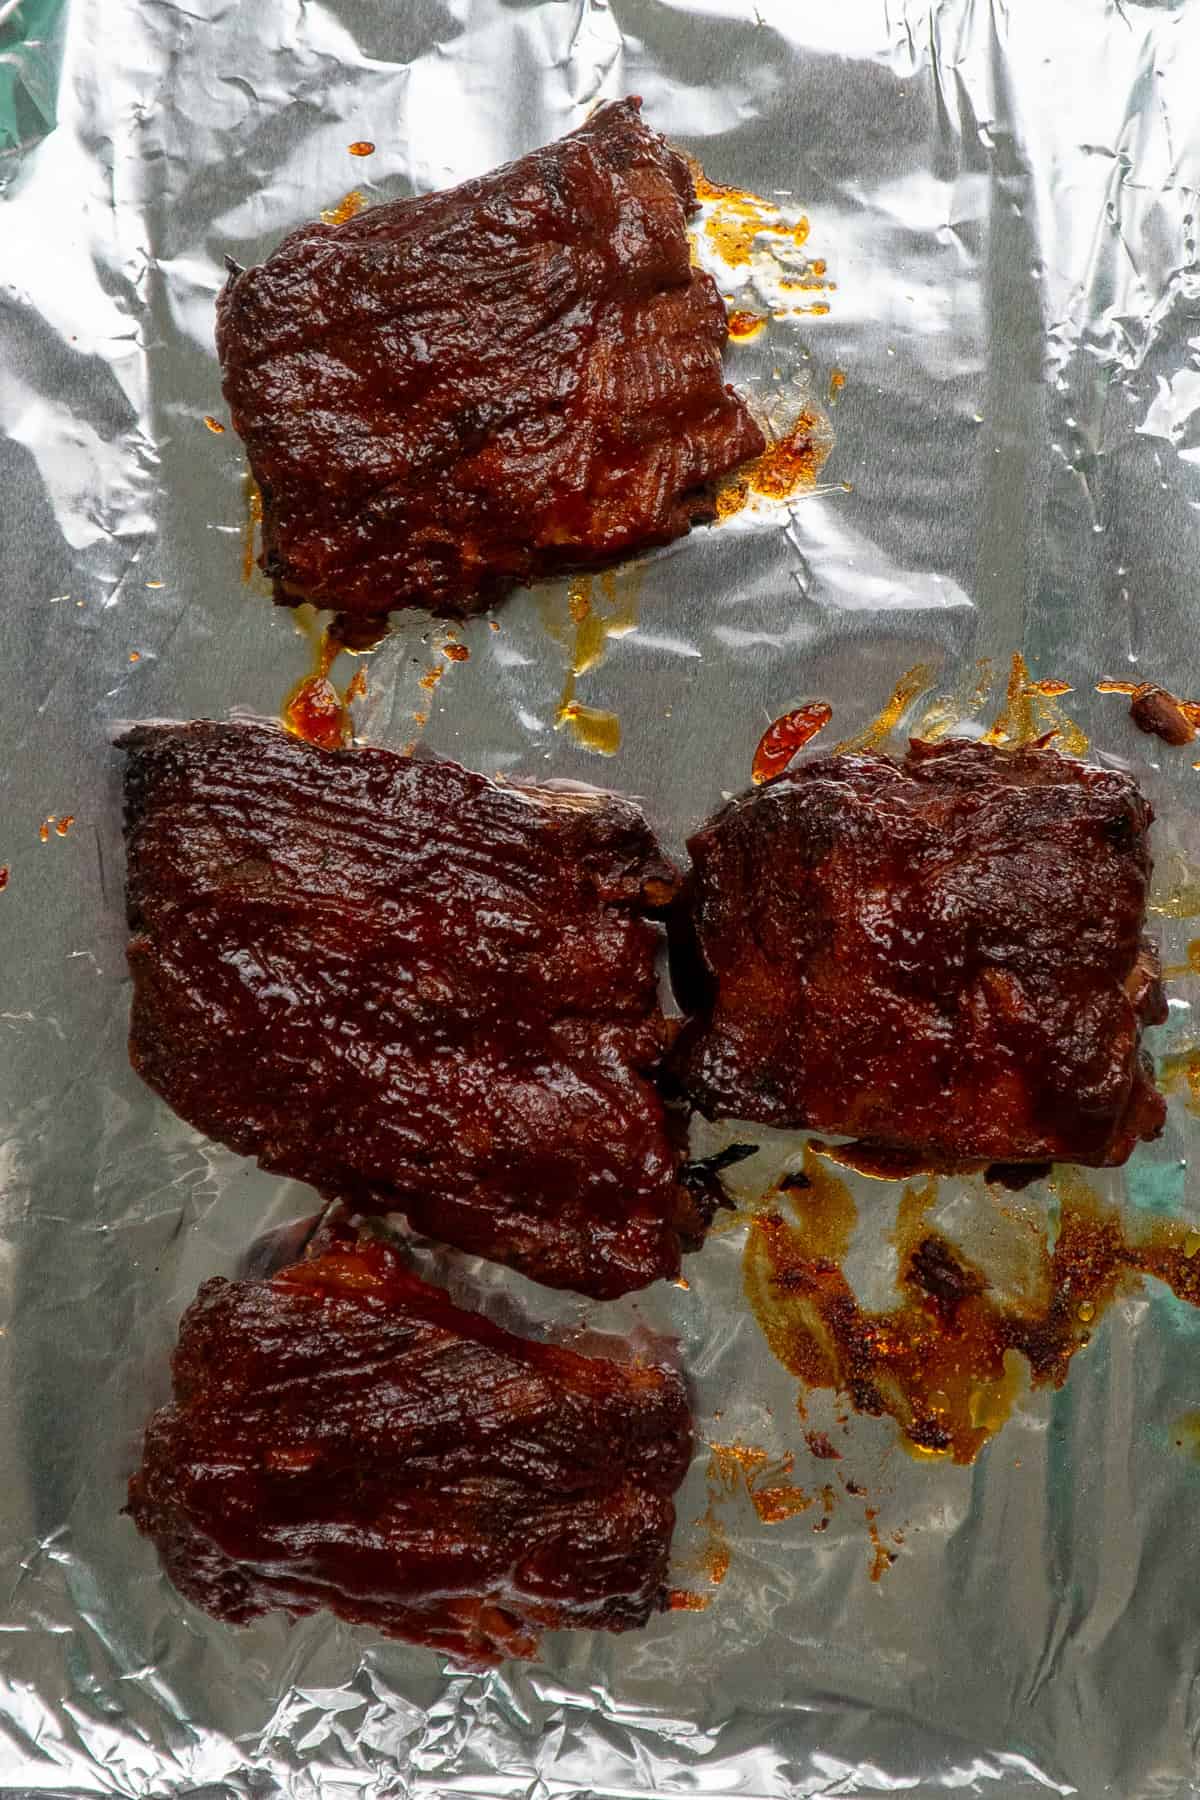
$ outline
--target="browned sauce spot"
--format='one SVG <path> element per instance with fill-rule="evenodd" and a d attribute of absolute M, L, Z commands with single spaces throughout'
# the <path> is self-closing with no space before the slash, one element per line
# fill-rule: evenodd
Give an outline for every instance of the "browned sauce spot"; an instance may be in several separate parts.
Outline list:
<path fill-rule="evenodd" d="M 836 366 L 831 372 L 829 379 L 829 399 L 831 404 L 835 404 L 845 388 L 847 379 L 845 372 Z"/>
<path fill-rule="evenodd" d="M 728 329 L 730 338 L 736 341 L 747 341 L 759 336 L 767 322 L 766 316 L 747 309 L 736 309 L 728 314 Z"/>
<path fill-rule="evenodd" d="M 348 145 L 348 152 L 353 156 L 361 158 L 367 157 L 375 153 L 376 145 L 370 140 L 358 140 Z"/>
<path fill-rule="evenodd" d="M 365 667 L 360 666 L 345 689 L 344 700 L 347 705 L 366 696 L 367 690 L 367 676 Z"/>
<path fill-rule="evenodd" d="M 141 660 L 141 653 L 136 650 L 131 650 L 128 654 L 128 659 L 130 663 L 135 664 Z"/>
<path fill-rule="evenodd" d="M 55 828 L 57 833 L 60 837 L 65 837 L 74 823 L 74 815 L 62 815 L 56 822 Z"/>
<path fill-rule="evenodd" d="M 825 702 L 815 702 L 784 714 L 770 725 L 757 746 L 752 765 L 752 781 L 762 783 L 783 771 L 796 753 L 808 743 L 832 718 L 832 709 Z"/>
<path fill-rule="evenodd" d="M 667 1600 L 668 1611 L 705 1611 L 711 1603 L 711 1596 L 683 1589 L 674 1589 L 669 1592 Z"/>
<path fill-rule="evenodd" d="M 40 841 L 44 844 L 48 842 L 52 827 L 56 821 L 56 815 L 48 815 L 46 819 L 39 826 L 38 833 Z"/>
<path fill-rule="evenodd" d="M 821 1460 L 840 1460 L 841 1454 L 834 1446 L 826 1433 L 811 1430 L 805 1433 L 805 1441 L 812 1455 Z M 846 1491 L 852 1491 L 849 1483 Z"/>
<path fill-rule="evenodd" d="M 847 1190 L 825 1170 L 825 1193 L 812 1220 L 810 1189 L 789 1197 L 793 1218 L 778 1212 L 752 1220 L 743 1264 L 746 1294 L 775 1356 L 808 1386 L 840 1388 L 861 1413 L 894 1417 L 913 1453 L 969 1463 L 1007 1418 L 1025 1376 L 1033 1387 L 1062 1387 L 1073 1359 L 1108 1304 L 1139 1275 L 1154 1275 L 1190 1304 L 1200 1304 L 1200 1235 L 1184 1224 L 1166 1223 L 1131 1241 L 1118 1218 L 1070 1171 L 1055 1177 L 1062 1215 L 1053 1252 L 1041 1245 L 1039 1277 L 1030 1297 L 1017 1304 L 993 1297 L 986 1274 L 926 1223 L 927 1200 L 908 1195 L 897 1230 L 899 1305 L 883 1312 L 862 1308 L 841 1269 L 855 1202 Z"/>
<path fill-rule="evenodd" d="M 0 866 L 0 891 L 6 889 L 9 884 L 10 878 L 10 870 L 8 865 Z"/>
<path fill-rule="evenodd" d="M 226 426 L 211 415 L 205 415 L 203 422 L 210 431 L 215 434 L 224 434 Z"/>
<path fill-rule="evenodd" d="M 816 413 L 806 411 L 801 414 L 790 430 L 769 446 L 762 456 L 750 464 L 746 472 L 751 491 L 768 498 L 783 499 L 814 486 L 831 447 L 827 431 L 823 429 L 824 423 Z"/>
<path fill-rule="evenodd" d="M 809 221 L 804 217 L 793 223 L 787 222 L 776 205 L 754 193 L 710 181 L 694 163 L 692 171 L 696 195 L 700 201 L 713 203 L 713 210 L 704 223 L 704 233 L 725 262 L 732 267 L 747 266 L 758 239 L 763 236 L 775 247 L 794 250 L 803 249 L 809 235 Z"/>
<path fill-rule="evenodd" d="M 821 470 L 832 448 L 832 437 L 826 420 L 816 411 L 804 410 L 788 430 L 771 443 L 762 455 L 746 464 L 718 490 L 715 501 L 718 520 L 723 520 L 740 511 L 755 498 L 776 501 L 787 500 L 816 488 Z"/>
<path fill-rule="evenodd" d="M 337 226 L 347 222 L 362 212 L 367 207 L 367 200 L 360 190 L 355 189 L 346 194 L 334 208 L 322 210 L 320 217 L 323 223 L 332 226 Z"/>
<path fill-rule="evenodd" d="M 465 645 L 457 642 L 449 642 L 443 646 L 442 654 L 451 661 L 461 663 L 470 659 L 470 649 Z"/>

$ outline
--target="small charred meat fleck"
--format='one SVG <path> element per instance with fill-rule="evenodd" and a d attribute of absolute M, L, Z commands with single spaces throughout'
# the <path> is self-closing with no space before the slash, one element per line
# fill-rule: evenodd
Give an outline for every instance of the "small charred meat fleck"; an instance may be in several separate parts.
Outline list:
<path fill-rule="evenodd" d="M 953 740 L 933 745 L 914 741 L 902 763 L 877 753 L 814 759 L 726 806 L 690 843 L 694 866 L 673 965 L 698 1013 L 678 1039 L 675 1073 L 706 1115 L 845 1134 L 874 1156 L 910 1155 L 922 1167 L 943 1171 L 1064 1160 L 1093 1165 L 1122 1164 L 1138 1140 L 1159 1134 L 1165 1110 L 1140 1047 L 1141 1028 L 1166 1016 L 1155 951 L 1143 935 L 1151 863 L 1146 841 L 1152 810 L 1128 776 L 1083 765 L 1042 747 L 1012 750 Z"/>
<path fill-rule="evenodd" d="M 514 587 L 561 571 L 599 568 L 714 518 L 713 481 L 765 447 L 763 435 L 721 374 L 727 315 L 712 279 L 691 264 L 685 221 L 696 200 L 686 161 L 640 121 L 636 99 L 606 104 L 569 137 L 447 192 L 376 205 L 340 225 L 308 224 L 288 237 L 264 265 L 232 276 L 218 302 L 217 341 L 227 399 L 263 496 L 263 565 L 285 597 L 372 616 L 406 606 L 457 617 L 485 609 Z"/>
<path fill-rule="evenodd" d="M 548 1283 L 607 1298 L 679 1272 L 681 1246 L 701 1234 L 700 1210 L 679 1178 L 681 1159 L 654 1083 L 668 1033 L 657 1003 L 656 956 L 661 930 L 649 915 L 667 904 L 678 883 L 638 809 L 588 788 L 502 786 L 450 763 L 409 759 L 381 749 L 323 751 L 267 726 L 205 723 L 135 728 L 125 739 L 133 1067 L 187 1121 L 223 1144 L 362 1210 L 403 1211 L 419 1230 Z"/>
<path fill-rule="evenodd" d="M 264 1281 L 209 1280 L 185 1315 L 173 1361 L 174 1397 L 146 1429 L 142 1466 L 129 1485 L 129 1509 L 139 1529 L 155 1542 L 171 1581 L 189 1600 L 224 1622 L 242 1624 L 273 1609 L 301 1616 L 321 1608 L 479 1666 L 533 1654 L 541 1630 L 573 1626 L 618 1631 L 641 1626 L 664 1602 L 675 1490 L 688 1467 L 692 1425 L 683 1382 L 673 1369 L 643 1360 L 619 1362 L 513 1336 L 415 1277 L 388 1246 L 344 1232 L 319 1254 Z"/>
<path fill-rule="evenodd" d="M 1168 691 L 1154 684 L 1143 684 L 1131 697 L 1130 714 L 1137 727 L 1148 735 L 1155 735 L 1170 746 L 1177 747 L 1193 742 L 1197 734 L 1197 727 L 1188 710 L 1190 703 L 1184 703 Z"/>

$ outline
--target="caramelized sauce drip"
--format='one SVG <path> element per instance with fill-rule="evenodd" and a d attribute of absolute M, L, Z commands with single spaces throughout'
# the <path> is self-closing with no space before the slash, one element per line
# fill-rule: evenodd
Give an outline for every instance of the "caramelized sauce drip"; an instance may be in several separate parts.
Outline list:
<path fill-rule="evenodd" d="M 673 1589 L 668 1593 L 667 1602 L 668 1611 L 705 1611 L 711 1603 L 711 1596 L 683 1589 Z"/>
<path fill-rule="evenodd" d="M 832 718 L 832 709 L 825 702 L 815 702 L 784 714 L 769 727 L 759 742 L 752 764 L 752 781 L 760 784 L 781 773 L 795 754 L 809 742 Z"/>
<path fill-rule="evenodd" d="M 1048 677 L 1033 682 L 1023 655 L 1016 651 L 1012 659 L 1005 702 L 992 726 L 984 735 L 984 742 L 1000 745 L 1024 746 L 1044 740 L 1057 739 L 1055 747 L 1072 756 L 1085 756 L 1090 740 L 1078 725 L 1063 713 L 1056 700 L 1059 696 L 1072 691 L 1067 684 Z"/>
<path fill-rule="evenodd" d="M 242 578 L 243 584 L 249 585 L 255 577 L 258 535 L 263 519 L 263 504 L 261 490 L 248 472 L 245 478 L 245 494 L 246 512 L 243 533 Z"/>
<path fill-rule="evenodd" d="M 1185 919 L 1200 917 L 1200 870 L 1195 869 L 1179 852 L 1171 852 L 1168 858 L 1166 872 L 1161 870 L 1148 904 L 1148 911 L 1158 916 Z"/>
<path fill-rule="evenodd" d="M 826 420 L 816 411 L 810 409 L 802 412 L 790 428 L 769 445 L 763 454 L 742 467 L 735 476 L 718 490 L 716 497 L 717 520 L 723 520 L 741 511 L 756 498 L 772 501 L 786 501 L 800 494 L 816 490 L 820 474 L 832 448 L 832 437 Z"/>
<path fill-rule="evenodd" d="M 10 878 L 10 869 L 8 865 L 0 866 L 0 892 L 4 891 L 9 884 Z"/>
<path fill-rule="evenodd" d="M 1062 1217 L 1053 1252 L 1040 1243 L 1037 1282 L 1020 1304 L 994 1298 L 986 1274 L 926 1224 L 933 1186 L 905 1193 L 896 1223 L 899 1305 L 882 1312 L 862 1308 L 841 1269 L 856 1217 L 850 1190 L 805 1151 L 809 1188 L 789 1193 L 790 1219 L 780 1210 L 752 1221 L 743 1264 L 746 1295 L 775 1356 L 807 1386 L 840 1389 L 860 1412 L 895 1419 L 912 1454 L 970 1463 L 1005 1421 L 1024 1385 L 1062 1387 L 1074 1355 L 1089 1342 L 1094 1322 L 1137 1275 L 1155 1276 L 1183 1300 L 1200 1306 L 1200 1233 L 1181 1223 L 1163 1223 L 1147 1236 L 1130 1239 L 1120 1220 L 1069 1170 L 1055 1176 Z"/>
<path fill-rule="evenodd" d="M 354 189 L 347 193 L 334 208 L 322 210 L 320 215 L 322 223 L 332 226 L 338 226 L 352 219 L 362 212 L 368 204 L 366 198 L 360 190 Z"/>
<path fill-rule="evenodd" d="M 832 406 L 837 403 L 846 386 L 847 377 L 844 371 L 836 367 L 830 372 L 828 392 L 829 401 Z"/>
<path fill-rule="evenodd" d="M 366 694 L 366 670 L 359 667 L 341 694 L 331 678 L 332 669 L 340 654 L 347 648 L 332 626 L 320 630 L 315 610 L 309 604 L 295 608 L 294 618 L 297 628 L 313 644 L 312 668 L 290 690 L 281 709 L 281 718 L 286 728 L 305 741 L 323 749 L 344 749 L 352 743 L 354 729 L 349 705 Z"/>
<path fill-rule="evenodd" d="M 206 427 L 214 434 L 224 434 L 226 428 L 224 424 L 211 415 L 205 415 L 203 421 Z"/>
<path fill-rule="evenodd" d="M 747 309 L 736 309 L 728 314 L 728 329 L 730 338 L 740 342 L 749 341 L 759 336 L 767 324 L 766 316 Z"/>
<path fill-rule="evenodd" d="M 991 659 L 981 659 L 975 664 L 974 679 L 969 690 L 940 695 L 928 706 L 915 726 L 913 736 L 928 742 L 938 742 L 965 721 L 976 718 L 983 709 L 991 693 L 994 677 Z"/>
<path fill-rule="evenodd" d="M 55 826 L 57 834 L 61 837 L 65 837 L 74 823 L 74 815 L 63 815 L 57 819 Z"/>
<path fill-rule="evenodd" d="M 348 145 L 348 154 L 360 158 L 368 157 L 375 152 L 376 146 L 371 140 L 358 140 Z"/>
<path fill-rule="evenodd" d="M 837 744 L 835 748 L 838 753 L 870 751 L 882 747 L 914 700 L 929 687 L 933 674 L 932 665 L 919 663 L 907 671 L 900 679 L 880 713 L 859 732 Z"/>

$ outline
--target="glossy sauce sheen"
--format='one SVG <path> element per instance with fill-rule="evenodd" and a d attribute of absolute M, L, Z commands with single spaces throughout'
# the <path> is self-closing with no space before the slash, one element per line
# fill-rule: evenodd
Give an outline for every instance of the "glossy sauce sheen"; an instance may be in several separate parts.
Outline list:
<path fill-rule="evenodd" d="M 264 265 L 233 276 L 219 299 L 217 333 L 227 398 L 264 497 L 264 567 L 286 596 L 368 615 L 410 605 L 457 617 L 483 609 L 518 584 L 563 571 L 600 566 L 683 535 L 693 523 L 715 516 L 710 483 L 765 447 L 762 432 L 721 376 L 727 317 L 714 282 L 691 264 L 685 223 L 696 201 L 686 161 L 640 121 L 637 101 L 603 105 L 579 131 L 494 173 L 441 194 L 379 205 L 333 228 L 316 223 L 291 234 Z"/>
<path fill-rule="evenodd" d="M 816 702 L 788 712 L 770 725 L 757 746 L 752 765 L 752 780 L 758 785 L 783 771 L 791 760 L 832 718 L 832 709 L 825 702 Z"/>
<path fill-rule="evenodd" d="M 237 1625 L 274 1609 L 300 1616 L 326 1606 L 344 1619 L 426 1645 L 474 1666 L 535 1654 L 539 1631 L 571 1626 L 622 1631 L 667 1606 L 666 1573 L 675 1513 L 671 1497 L 688 1467 L 692 1424 L 682 1379 L 672 1368 L 629 1358 L 622 1363 L 516 1337 L 416 1278 L 387 1245 L 334 1232 L 318 1255 L 265 1281 L 208 1280 L 183 1319 L 173 1362 L 174 1398 L 148 1425 L 141 1468 L 130 1483 L 130 1510 L 138 1527 L 155 1541 L 171 1579 L 191 1602 Z"/>
<path fill-rule="evenodd" d="M 854 1138 L 869 1152 L 905 1153 L 910 1165 L 944 1170 L 1057 1160 L 1114 1165 L 1161 1129 L 1165 1109 L 1139 1048 L 1141 1026 L 1166 1017 L 1155 952 L 1143 937 L 1150 866 L 1146 837 L 1152 811 L 1128 776 L 1084 766 L 1044 748 L 1009 750 L 949 739 L 936 745 L 914 742 L 902 764 L 880 754 L 848 754 L 802 764 L 730 804 L 690 842 L 694 868 L 672 955 L 682 1002 L 697 1015 L 682 1033 L 675 1060 L 682 1082 L 704 1113 L 790 1128 L 814 1127 Z"/>
<path fill-rule="evenodd" d="M 681 1242 L 695 1242 L 703 1229 L 654 1082 L 667 1037 L 657 1000 L 655 958 L 661 932 L 648 915 L 669 903 L 678 880 L 635 806 L 595 790 L 504 787 L 449 763 L 409 759 L 381 749 L 325 752 L 265 726 L 203 724 L 137 727 L 125 739 L 133 1065 L 184 1119 L 221 1143 L 361 1208 L 399 1210 L 436 1239 L 509 1264 L 548 1284 L 608 1297 L 679 1273 Z"/>

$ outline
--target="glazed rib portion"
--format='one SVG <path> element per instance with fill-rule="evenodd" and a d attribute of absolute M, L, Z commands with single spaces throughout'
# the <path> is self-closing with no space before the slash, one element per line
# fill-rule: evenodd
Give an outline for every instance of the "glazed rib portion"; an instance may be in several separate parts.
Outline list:
<path fill-rule="evenodd" d="M 1147 838 L 1153 811 L 1129 776 L 1083 765 L 1041 746 L 1014 750 L 950 739 L 937 745 L 913 741 L 903 762 L 875 754 L 833 756 L 805 763 L 727 806 L 691 840 L 690 918 L 675 957 L 697 1012 L 678 1045 L 678 1069 L 689 1094 L 706 1113 L 848 1135 L 864 1150 L 909 1155 L 915 1165 L 944 1170 L 1065 1160 L 1094 1165 L 1121 1164 L 1139 1139 L 1158 1135 L 1165 1110 L 1140 1047 L 1140 1029 L 1167 1016 L 1155 950 L 1143 935 L 1151 864 Z"/>
<path fill-rule="evenodd" d="M 124 738 L 132 1048 L 134 1068 L 184 1119 L 218 1141 L 363 1210 L 403 1210 L 414 1225 L 447 1243 L 508 1264 L 550 1285 L 608 1297 L 678 1272 L 682 1242 L 696 1242 L 702 1229 L 653 1079 L 666 1047 L 666 1027 L 657 1003 L 655 913 L 670 900 L 678 881 L 635 805 L 588 788 L 503 786 L 449 763 L 409 759 L 381 749 L 323 751 L 265 725 L 202 723 L 137 727 Z"/>
<path fill-rule="evenodd" d="M 368 616 L 411 605 L 452 617 L 482 610 L 517 585 L 562 571 L 596 567 L 683 535 L 694 522 L 713 518 L 712 481 L 765 447 L 762 433 L 721 375 L 727 316 L 712 278 L 691 265 L 685 222 L 696 201 L 686 161 L 641 121 L 636 99 L 604 104 L 577 132 L 481 178 L 439 194 L 381 204 L 340 225 L 311 224 L 291 234 L 263 265 L 233 275 L 218 302 L 217 340 L 227 399 L 263 496 L 264 566 L 285 596 Z"/>
<path fill-rule="evenodd" d="M 326 1240 L 320 1254 L 263 1281 L 208 1280 L 183 1318 L 173 1361 L 173 1400 L 149 1422 L 140 1469 L 129 1484 L 129 1509 L 139 1529 L 155 1542 L 171 1581 L 186 1597 L 220 1620 L 239 1625 L 274 1609 L 301 1616 L 321 1608 L 478 1665 L 534 1654 L 540 1630 L 574 1626 L 618 1631 L 641 1626 L 662 1604 L 674 1515 L 671 1497 L 688 1467 L 692 1430 L 684 1384 L 675 1369 L 627 1354 L 623 1363 L 523 1339 L 450 1302 L 444 1292 L 417 1279 L 387 1244 L 342 1229 Z"/>

